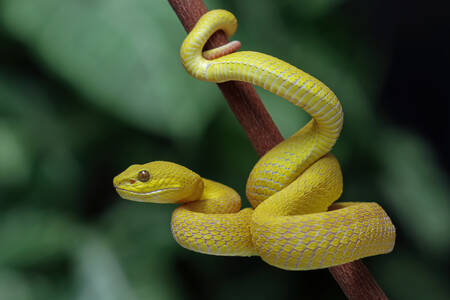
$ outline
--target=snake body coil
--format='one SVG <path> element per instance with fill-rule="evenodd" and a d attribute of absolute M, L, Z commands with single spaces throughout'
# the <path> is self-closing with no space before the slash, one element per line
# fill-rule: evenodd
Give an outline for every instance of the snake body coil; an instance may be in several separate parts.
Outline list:
<path fill-rule="evenodd" d="M 172 217 L 172 232 L 177 242 L 185 248 L 207 254 L 239 256 L 259 255 L 265 262 L 280 268 L 290 270 L 303 270 L 323 268 L 346 263 L 363 257 L 391 252 L 395 241 L 395 228 L 385 211 L 376 203 L 334 203 L 342 194 L 342 176 L 339 164 L 334 156 L 329 153 L 339 136 L 343 122 L 343 113 L 341 105 L 333 92 L 316 78 L 281 60 L 261 53 L 245 51 L 224 55 L 227 46 L 209 51 L 208 57 L 221 56 L 214 59 L 205 59 L 202 53 L 203 46 L 211 35 L 218 30 L 223 30 L 229 38 L 236 31 L 237 21 L 232 14 L 223 10 L 215 10 L 203 15 L 181 46 L 181 59 L 188 73 L 198 79 L 215 82 L 235 80 L 249 82 L 276 94 L 308 112 L 312 117 L 311 121 L 291 137 L 278 145 L 261 158 L 252 170 L 247 183 L 247 197 L 254 209 L 247 208 L 240 211 L 240 197 L 234 190 L 219 183 L 206 179 L 183 167 L 172 163 L 159 161 L 141 165 L 133 165 L 114 179 L 114 185 L 121 196 L 127 199 L 149 202 L 170 203 L 186 203 L 175 210 Z M 143 180 L 139 177 L 142 172 L 148 172 L 150 180 Z M 221 55 L 215 55 L 214 51 L 220 51 Z"/>

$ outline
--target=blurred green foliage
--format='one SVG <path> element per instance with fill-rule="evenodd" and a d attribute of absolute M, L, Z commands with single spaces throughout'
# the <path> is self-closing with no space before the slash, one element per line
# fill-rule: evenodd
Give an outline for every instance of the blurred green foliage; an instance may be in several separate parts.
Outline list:
<path fill-rule="evenodd" d="M 112 178 L 130 164 L 158 160 L 169 160 L 185 165 L 203 175 L 233 187 L 243 195 L 247 176 L 257 158 L 245 136 L 214 85 L 194 80 L 187 75 L 178 60 L 178 51 L 185 34 L 169 5 L 165 1 L 0 0 L 0 53 L 3 57 L 0 77 L 0 299 L 213 299 L 248 298 L 268 299 L 344 297 L 326 271 L 288 272 L 274 269 L 255 258 L 229 258 L 199 255 L 180 248 L 171 237 L 169 224 L 172 207 L 129 202 L 119 199 L 111 186 Z M 254 1 L 206 1 L 209 8 L 225 8 L 235 13 L 240 23 L 236 38 L 243 42 L 243 48 L 272 54 L 297 66 L 321 79 L 335 91 L 343 103 L 346 119 L 343 133 L 334 151 L 342 165 L 345 182 L 343 201 L 377 201 L 390 214 L 398 231 L 397 244 L 392 254 L 364 260 L 392 299 L 425 298 L 450 299 L 446 279 L 450 241 L 449 236 L 450 220 L 448 178 L 436 160 L 432 149 L 421 137 L 392 125 L 379 112 L 376 101 L 383 76 L 383 64 L 388 58 L 379 55 L 368 37 L 349 35 L 349 17 L 336 13 L 345 0 L 275 1 L 259 1 L 256 11 Z M 306 115 L 268 92 L 258 89 L 269 111 L 285 136 L 292 134 L 309 119 Z"/>

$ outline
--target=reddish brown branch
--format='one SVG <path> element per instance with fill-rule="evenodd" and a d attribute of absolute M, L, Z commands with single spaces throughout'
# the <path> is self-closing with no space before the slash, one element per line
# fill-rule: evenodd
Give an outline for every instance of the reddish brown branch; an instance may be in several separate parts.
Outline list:
<path fill-rule="evenodd" d="M 367 268 L 361 260 L 329 268 L 330 272 L 345 294 L 348 299 L 388 299 L 373 277 L 372 276 Z"/>
<path fill-rule="evenodd" d="M 231 109 L 242 126 L 259 156 L 261 156 L 276 145 L 283 140 L 281 135 L 253 87 L 248 83 L 233 81 L 217 84 L 225 97 Z M 329 270 L 345 294 L 350 299 L 388 299 L 384 293 L 361 260 L 330 268 Z M 188 33 L 193 28 L 199 18 L 208 11 L 202 0 L 169 0 L 170 4 Z M 210 39 L 206 45 L 207 49 L 214 48 L 225 44 L 228 42 L 223 32 L 217 32 Z"/>

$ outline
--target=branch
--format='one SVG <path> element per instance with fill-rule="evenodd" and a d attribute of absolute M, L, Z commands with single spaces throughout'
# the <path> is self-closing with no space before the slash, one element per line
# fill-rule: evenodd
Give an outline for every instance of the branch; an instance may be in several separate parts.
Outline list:
<path fill-rule="evenodd" d="M 261 101 L 252 85 L 244 82 L 232 81 L 222 83 L 217 84 L 226 99 L 231 109 L 240 123 L 259 156 L 261 156 L 282 141 L 283 138 Z M 384 293 L 361 260 L 329 268 L 330 272 L 345 294 L 348 299 L 388 299 Z M 200 17 L 208 11 L 202 0 L 168 0 L 187 32 L 190 32 Z M 206 49 L 218 47 L 227 43 L 227 39 L 224 33 L 219 31 L 210 38 L 206 45 Z"/>

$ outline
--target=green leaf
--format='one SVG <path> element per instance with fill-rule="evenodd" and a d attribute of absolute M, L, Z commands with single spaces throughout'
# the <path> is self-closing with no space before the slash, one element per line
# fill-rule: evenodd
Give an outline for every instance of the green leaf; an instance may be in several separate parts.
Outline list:
<path fill-rule="evenodd" d="M 377 280 L 380 286 L 383 287 L 387 295 L 391 299 L 424 299 L 443 300 L 450 299 L 450 291 L 448 287 L 448 281 L 445 268 L 441 269 L 435 267 L 431 270 L 429 261 L 422 258 L 405 247 L 394 249 L 394 252 L 388 255 L 373 258 L 376 262 L 373 267 L 369 266 L 373 271 L 373 275 Z"/>
<path fill-rule="evenodd" d="M 98 236 L 93 236 L 84 242 L 81 246 L 77 248 L 76 255 L 76 263 L 75 280 L 78 287 L 77 299 L 90 300 L 102 300 L 127 299 L 131 300 L 136 299 L 129 287 L 127 281 L 115 256 L 111 250 L 103 240 Z"/>
<path fill-rule="evenodd" d="M 51 211 L 19 209 L 4 212 L 0 217 L 0 245 L 8 245 L 0 248 L 0 264 L 19 266 L 35 265 L 41 263 L 46 263 L 62 256 L 69 256 L 73 248 L 83 237 L 83 231 L 66 216 Z"/>
<path fill-rule="evenodd" d="M 2 186 L 19 185 L 26 181 L 30 175 L 31 171 L 31 167 L 29 153 L 21 136 L 17 129 L 13 127 L 13 124 L 5 121 L 0 118 L 0 181 Z"/>
<path fill-rule="evenodd" d="M 132 0 L 128 1 L 101 1 L 89 2 L 78 0 L 71 1 L 45 0 L 34 2 L 23 0 L 6 0 L 0 3 L 0 13 L 4 20 L 7 29 L 36 53 L 42 64 L 60 76 L 81 93 L 93 104 L 138 127 L 174 137 L 195 137 L 202 133 L 213 114 L 224 101 L 216 99 L 218 94 L 213 85 L 200 82 L 190 77 L 182 68 L 179 57 L 179 48 L 185 34 L 178 20 L 167 3 L 159 1 Z"/>
<path fill-rule="evenodd" d="M 31 290 L 29 285 L 26 279 L 18 272 L 12 270 L 4 269 L 0 269 L 0 299 L 28 300 L 33 299 Z"/>
<path fill-rule="evenodd" d="M 449 204 L 450 194 L 446 180 L 446 176 L 437 161 L 428 145 L 421 139 L 403 131 L 397 130 L 387 130 L 379 137 L 379 159 L 383 162 L 384 171 L 379 179 L 380 185 L 387 200 L 387 204 L 393 212 L 399 219 L 400 226 L 404 227 L 402 232 L 414 239 L 417 247 L 430 255 L 439 255 L 445 259 L 450 246 L 450 208 Z"/>

